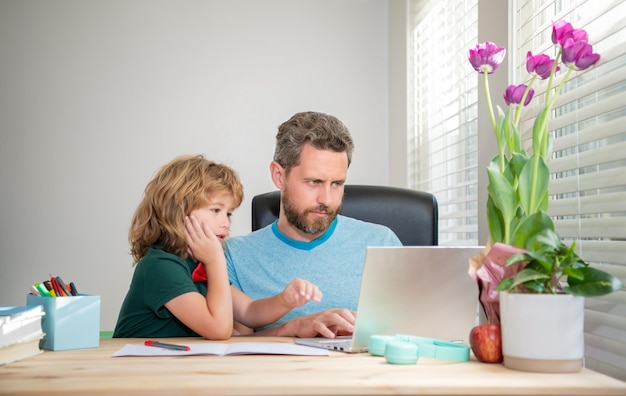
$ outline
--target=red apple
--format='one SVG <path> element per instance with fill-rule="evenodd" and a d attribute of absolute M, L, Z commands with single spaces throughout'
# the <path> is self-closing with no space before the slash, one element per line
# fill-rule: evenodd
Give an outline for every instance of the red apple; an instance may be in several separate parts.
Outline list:
<path fill-rule="evenodd" d="M 488 324 L 478 325 L 473 328 L 470 333 L 470 345 L 474 354 L 479 361 L 487 363 L 500 363 L 503 359 L 502 353 L 501 330 L 499 323 L 490 323 Z"/>

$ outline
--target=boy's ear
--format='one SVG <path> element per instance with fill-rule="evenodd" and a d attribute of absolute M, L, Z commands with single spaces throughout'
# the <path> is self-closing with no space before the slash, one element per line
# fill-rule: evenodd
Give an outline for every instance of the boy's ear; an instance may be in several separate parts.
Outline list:
<path fill-rule="evenodd" d="M 281 191 L 284 183 L 285 171 L 283 167 L 275 161 L 270 162 L 270 173 L 272 181 L 276 187 Z"/>

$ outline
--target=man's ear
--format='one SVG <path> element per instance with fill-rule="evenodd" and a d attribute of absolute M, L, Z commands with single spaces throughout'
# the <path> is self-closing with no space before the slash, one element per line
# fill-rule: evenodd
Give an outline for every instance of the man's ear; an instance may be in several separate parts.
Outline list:
<path fill-rule="evenodd" d="M 280 190 L 282 190 L 283 184 L 284 184 L 285 172 L 284 168 L 277 162 L 273 160 L 270 164 L 270 173 L 272 181 L 276 187 Z"/>

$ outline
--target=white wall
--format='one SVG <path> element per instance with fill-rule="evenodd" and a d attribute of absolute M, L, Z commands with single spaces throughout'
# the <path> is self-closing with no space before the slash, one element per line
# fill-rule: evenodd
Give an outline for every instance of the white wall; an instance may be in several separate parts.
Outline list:
<path fill-rule="evenodd" d="M 180 154 L 204 153 L 208 158 L 227 163 L 240 172 L 247 197 L 234 216 L 232 235 L 250 231 L 250 197 L 273 188 L 268 175 L 276 126 L 296 112 L 310 109 L 334 114 L 344 121 L 354 134 L 356 149 L 348 183 L 387 184 L 389 180 L 388 123 L 388 0 L 171 0 L 42 1 L 28 0 L 0 0 L 0 247 L 0 305 L 23 305 L 30 285 L 54 274 L 76 283 L 80 292 L 102 295 L 102 329 L 112 329 L 132 274 L 127 238 L 129 222 L 145 186 L 159 167 Z"/>
<path fill-rule="evenodd" d="M 409 29 L 408 15 L 409 11 L 408 0 L 390 0 L 388 9 L 389 37 L 389 143 L 389 186 L 408 187 L 408 155 L 407 150 L 409 123 L 408 94 L 408 77 Z"/>

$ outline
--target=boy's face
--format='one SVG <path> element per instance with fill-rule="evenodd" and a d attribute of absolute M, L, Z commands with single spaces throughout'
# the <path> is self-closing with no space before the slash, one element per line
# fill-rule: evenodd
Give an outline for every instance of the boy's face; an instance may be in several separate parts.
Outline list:
<path fill-rule="evenodd" d="M 231 195 L 227 193 L 220 193 L 209 196 L 209 203 L 204 207 L 196 209 L 190 212 L 190 214 L 196 217 L 200 223 L 206 223 L 214 234 L 222 241 L 227 237 L 229 232 L 232 214 L 236 208 L 235 201 Z"/>
<path fill-rule="evenodd" d="M 299 235 L 299 239 L 312 240 L 325 231 L 336 217 L 341 207 L 348 167 L 347 156 L 345 152 L 339 153 L 327 150 L 318 150 L 307 144 L 303 147 L 300 164 L 292 168 L 288 175 L 283 175 L 282 196 L 282 208 L 287 221 L 284 225 Z"/>

